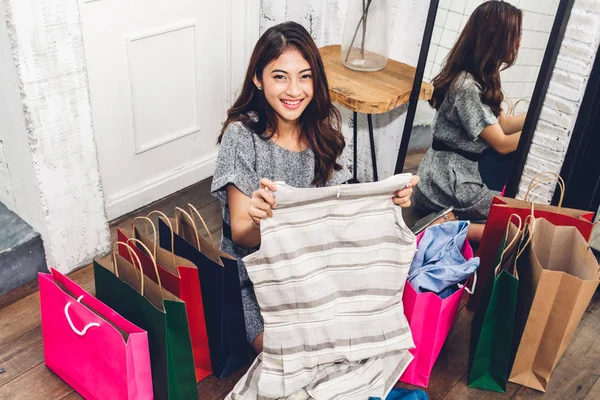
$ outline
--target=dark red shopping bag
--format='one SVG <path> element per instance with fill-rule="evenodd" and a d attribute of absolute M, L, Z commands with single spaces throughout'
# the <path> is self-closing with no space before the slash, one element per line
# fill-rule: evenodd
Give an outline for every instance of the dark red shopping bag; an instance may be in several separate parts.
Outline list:
<path fill-rule="evenodd" d="M 489 279 L 495 259 L 496 254 L 501 244 L 509 218 L 514 213 L 524 220 L 532 211 L 532 203 L 527 201 L 529 193 L 534 186 L 545 181 L 551 180 L 557 182 L 563 192 L 558 206 L 553 206 L 535 203 L 534 208 L 534 218 L 543 218 L 556 226 L 574 226 L 582 235 L 586 241 L 590 238 L 593 227 L 594 212 L 582 210 L 565 208 L 561 207 L 564 193 L 564 184 L 561 177 L 535 181 L 542 174 L 538 174 L 532 180 L 524 201 L 505 197 L 495 197 L 492 202 L 492 206 L 484 230 L 478 253 L 480 260 L 480 266 L 478 271 L 479 289 L 469 298 L 468 309 L 475 310 L 480 300 L 482 294 L 491 289 L 489 285 L 493 280 Z"/>

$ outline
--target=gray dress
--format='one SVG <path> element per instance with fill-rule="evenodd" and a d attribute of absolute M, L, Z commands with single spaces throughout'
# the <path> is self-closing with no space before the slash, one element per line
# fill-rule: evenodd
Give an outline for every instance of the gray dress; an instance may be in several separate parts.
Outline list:
<path fill-rule="evenodd" d="M 483 183 L 478 167 L 478 163 L 455 152 L 434 150 L 430 147 L 417 171 L 421 181 L 413 190 L 413 203 L 418 212 L 424 213 L 438 211 L 450 206 L 454 206 L 454 211 L 458 218 L 479 221 L 487 219 L 493 197 L 499 195 L 499 192 L 491 190 Z M 499 122 L 489 107 L 481 102 L 481 89 L 472 76 L 464 72 L 456 80 L 448 92 L 436 115 L 433 126 L 433 138 L 442 142 L 446 145 L 465 152 L 480 154 L 490 146 L 478 137 L 484 128 Z"/>
<path fill-rule="evenodd" d="M 300 188 L 313 187 L 312 182 L 314 178 L 314 153 L 309 149 L 299 152 L 290 151 L 281 147 L 270 140 L 264 140 L 240 122 L 235 122 L 228 126 L 222 139 L 211 189 L 212 194 L 221 201 L 224 227 L 230 226 L 230 213 L 227 200 L 226 185 L 232 184 L 249 197 L 259 188 L 260 179 L 267 178 L 273 181 L 283 181 L 289 185 Z M 263 321 L 252 284 L 248 277 L 242 258 L 254 252 L 257 248 L 248 249 L 235 245 L 228 236 L 225 227 L 221 245 L 222 250 L 238 259 L 238 263 L 247 335 L 247 340 L 251 345 L 254 340 L 264 329 Z M 344 169 L 334 172 L 329 185 L 344 183 L 352 177 L 344 162 L 340 161 Z"/>

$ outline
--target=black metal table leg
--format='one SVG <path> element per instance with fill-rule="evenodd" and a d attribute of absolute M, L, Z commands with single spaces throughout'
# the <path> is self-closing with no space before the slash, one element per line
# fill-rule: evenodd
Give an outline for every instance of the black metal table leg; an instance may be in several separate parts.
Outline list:
<path fill-rule="evenodd" d="M 353 167 L 353 182 L 356 183 L 358 182 L 357 177 L 357 138 L 358 134 L 357 119 L 357 112 L 353 112 Z"/>
<path fill-rule="evenodd" d="M 369 134 L 370 142 L 371 153 L 373 172 L 373 177 L 374 181 L 378 181 L 378 174 L 377 169 L 376 156 L 374 140 L 373 126 L 372 119 L 372 115 L 367 113 L 368 121 Z"/>

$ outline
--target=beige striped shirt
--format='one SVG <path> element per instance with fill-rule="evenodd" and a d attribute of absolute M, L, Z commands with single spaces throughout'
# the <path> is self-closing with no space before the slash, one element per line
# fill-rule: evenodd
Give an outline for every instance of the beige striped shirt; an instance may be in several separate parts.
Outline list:
<path fill-rule="evenodd" d="M 243 259 L 254 287 L 265 325 L 264 350 L 227 398 L 233 399 L 367 399 L 371 397 L 384 398 L 412 359 L 408 350 L 414 346 L 401 301 L 409 267 L 416 249 L 414 236 L 404 223 L 400 208 L 392 203 L 393 192 L 409 184 L 411 174 L 401 174 L 379 182 L 318 188 L 297 189 L 279 182 L 275 194 L 277 205 L 272 217 L 261 222 L 261 249 Z"/>

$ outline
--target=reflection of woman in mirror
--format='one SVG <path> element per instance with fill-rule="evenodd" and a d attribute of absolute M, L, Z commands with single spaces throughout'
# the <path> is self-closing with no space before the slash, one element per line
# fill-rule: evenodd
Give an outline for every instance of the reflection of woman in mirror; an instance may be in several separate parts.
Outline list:
<path fill-rule="evenodd" d="M 487 218 L 493 197 L 501 194 L 488 188 L 482 180 L 478 167 L 478 162 L 483 151 L 490 147 L 500 154 L 509 154 L 517 149 L 525 116 L 507 116 L 500 108 L 504 98 L 501 86 L 500 71 L 514 65 L 520 43 L 522 20 L 522 12 L 510 4 L 500 1 L 489 1 L 482 4 L 474 11 L 446 60 L 442 70 L 433 80 L 434 92 L 430 103 L 437 111 L 433 127 L 433 144 L 426 154 L 419 168 L 420 183 L 414 190 L 413 202 L 417 212 L 436 212 L 452 205 L 457 218 L 483 222 Z M 469 233 L 469 239 L 478 240 L 483 232 L 483 225 L 472 224 Z"/>

